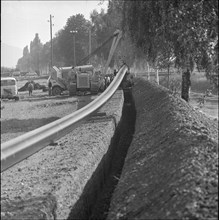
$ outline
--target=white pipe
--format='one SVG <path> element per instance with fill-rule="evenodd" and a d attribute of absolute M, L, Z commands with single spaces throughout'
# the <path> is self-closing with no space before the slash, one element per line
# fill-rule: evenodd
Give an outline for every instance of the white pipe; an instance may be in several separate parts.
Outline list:
<path fill-rule="evenodd" d="M 28 157 L 37 152 L 41 149 L 65 135 L 71 131 L 77 126 L 87 117 L 92 113 L 98 109 L 103 105 L 111 98 L 118 88 L 124 77 L 128 69 L 127 66 L 124 65 L 120 70 L 112 82 L 106 90 L 98 97 L 93 101 L 84 107 L 64 117 L 46 125 L 29 132 L 9 141 L 2 144 L 1 149 L 1 172 L 5 170 Z"/>

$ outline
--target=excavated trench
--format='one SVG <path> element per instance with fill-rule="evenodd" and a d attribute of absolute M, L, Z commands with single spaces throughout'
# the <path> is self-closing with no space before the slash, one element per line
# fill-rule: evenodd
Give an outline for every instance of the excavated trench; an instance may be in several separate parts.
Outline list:
<path fill-rule="evenodd" d="M 127 151 L 132 141 L 132 139 L 135 129 L 135 121 L 136 115 L 135 106 L 131 90 L 125 90 L 124 93 L 124 103 L 121 121 L 120 122 L 117 127 L 113 139 L 112 137 L 111 143 L 107 152 L 101 161 L 96 170 L 93 174 L 91 178 L 86 185 L 82 194 L 80 198 L 71 210 L 68 219 L 106 219 L 108 212 L 112 195 L 120 177 L 122 170 Z"/>
<path fill-rule="evenodd" d="M 122 117 L 117 127 L 108 150 L 84 188 L 83 192 L 77 202 L 68 203 L 64 199 L 61 204 L 57 202 L 57 194 L 45 194 L 23 201 L 18 196 L 14 202 L 5 197 L 1 202 L 1 218 L 6 220 L 13 219 L 57 219 L 57 210 L 65 210 L 67 219 L 148 219 L 181 219 L 185 218 L 202 219 L 218 219 L 218 183 L 217 179 L 218 169 L 218 124 L 194 109 L 187 103 L 180 99 L 169 94 L 167 90 L 138 78 L 133 89 L 133 98 L 131 91 L 125 91 Z M 68 185 L 66 192 L 71 200 L 76 193 L 69 185 L 75 183 L 65 178 L 60 182 Z M 63 191 L 57 189 L 59 196 Z M 136 118 L 136 110 L 138 113 Z"/>
<path fill-rule="evenodd" d="M 128 149 L 132 141 L 132 138 L 135 131 L 135 123 L 136 115 L 134 99 L 133 99 L 131 90 L 126 90 L 124 93 L 124 102 L 121 119 L 117 126 L 113 137 L 107 151 L 93 174 L 85 186 L 81 195 L 73 207 L 68 207 L 68 219 L 106 219 L 108 214 L 112 195 L 118 183 L 122 170 Z M 59 204 L 55 195 L 46 193 L 39 196 L 31 196 L 27 198 L 17 197 L 12 200 L 9 198 L 4 198 L 1 202 L 1 218 L 6 220 L 13 219 L 40 219 L 44 220 L 53 219 L 57 219 L 57 209 L 60 208 Z M 64 201 L 63 205 L 65 205 Z"/>

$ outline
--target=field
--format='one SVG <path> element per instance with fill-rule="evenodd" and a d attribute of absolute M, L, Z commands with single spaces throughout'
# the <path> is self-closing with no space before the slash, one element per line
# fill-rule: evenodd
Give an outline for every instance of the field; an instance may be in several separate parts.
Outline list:
<path fill-rule="evenodd" d="M 61 96 L 49 96 L 48 92 L 44 92 L 41 90 L 33 90 L 32 96 L 29 96 L 28 91 L 19 92 L 20 101 L 8 100 L 2 100 L 1 105 L 1 143 L 2 143 L 30 131 L 63 117 L 81 108 L 92 100 L 93 96 L 77 96 L 71 97 L 65 93 Z M 47 79 L 35 79 L 34 82 L 43 85 L 47 85 Z M 18 89 L 25 85 L 28 80 L 18 80 Z"/>
<path fill-rule="evenodd" d="M 190 99 L 189 103 L 193 106 L 197 108 L 202 112 L 207 115 L 214 118 L 218 118 L 218 89 L 213 87 L 210 83 L 206 78 L 203 72 L 194 72 L 191 76 L 191 88 Z M 202 101 L 204 101 L 203 105 L 198 104 L 203 97 L 203 96 L 207 90 L 208 89 L 212 91 L 212 96 L 208 97 L 207 97 Z M 181 76 L 180 75 L 179 80 L 181 80 Z"/>
<path fill-rule="evenodd" d="M 191 86 L 190 99 L 189 103 L 194 107 L 198 109 L 203 113 L 211 117 L 219 119 L 218 118 L 218 89 L 213 87 L 210 83 L 206 78 L 204 72 L 194 72 L 191 76 Z M 181 90 L 181 74 L 180 74 L 176 72 L 170 75 L 170 82 L 169 80 L 170 89 L 172 89 L 176 90 L 176 94 L 180 96 Z M 159 79 L 160 85 L 165 86 L 163 87 L 168 87 L 168 80 L 167 75 L 163 74 L 162 74 Z M 210 97 L 206 97 L 203 105 L 198 104 L 207 90 L 208 89 L 212 91 L 212 96 Z M 146 79 L 147 79 L 147 72 L 142 72 L 137 74 L 138 77 L 142 77 Z M 150 79 L 150 81 L 155 82 L 155 75 L 156 74 L 152 73 Z"/>

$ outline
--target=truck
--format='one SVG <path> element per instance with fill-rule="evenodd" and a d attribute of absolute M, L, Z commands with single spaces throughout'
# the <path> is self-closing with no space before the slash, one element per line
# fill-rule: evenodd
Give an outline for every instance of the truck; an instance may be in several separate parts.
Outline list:
<path fill-rule="evenodd" d="M 114 33 L 107 41 L 113 39 L 109 54 L 103 73 L 100 71 L 96 71 L 92 65 L 88 65 L 65 67 L 59 67 L 53 66 L 50 77 L 48 79 L 48 83 L 51 82 L 52 88 L 52 95 L 60 95 L 63 91 L 68 90 L 70 96 L 76 95 L 78 91 L 88 91 L 92 94 L 96 94 L 103 91 L 106 87 L 106 80 L 107 70 L 111 61 L 113 55 L 120 40 L 122 36 L 122 32 L 120 30 L 116 30 Z M 88 55 L 84 61 L 91 56 Z"/>
<path fill-rule="evenodd" d="M 92 94 L 96 94 L 100 92 L 104 91 L 105 85 L 104 77 L 102 76 L 100 71 L 95 71 L 93 66 L 91 65 L 81 65 L 83 66 L 79 66 L 73 67 L 74 66 L 66 67 L 61 67 L 59 68 L 55 66 L 53 66 L 53 70 L 51 71 L 50 76 L 48 79 L 48 83 L 50 81 L 52 85 L 52 95 L 57 96 L 55 95 L 59 95 L 64 91 L 69 91 L 69 96 L 75 95 L 80 91 L 85 92 L 89 92 Z"/>

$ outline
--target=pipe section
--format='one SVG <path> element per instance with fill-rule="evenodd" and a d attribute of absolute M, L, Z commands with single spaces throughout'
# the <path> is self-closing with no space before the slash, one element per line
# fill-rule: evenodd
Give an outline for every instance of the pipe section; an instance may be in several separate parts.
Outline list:
<path fill-rule="evenodd" d="M 73 113 L 53 122 L 41 127 L 27 133 L 9 141 L 2 144 L 1 149 L 1 172 L 2 172 L 12 166 L 30 156 L 46 146 L 51 143 L 57 140 L 68 133 L 75 128 L 92 113 L 99 109 L 101 107 L 111 98 L 118 88 L 122 81 L 128 69 L 127 65 L 123 65 L 112 82 L 106 90 L 98 97 L 93 101 L 84 107 Z"/>

